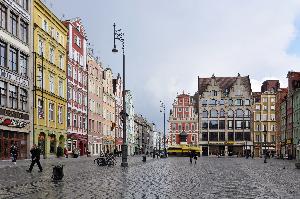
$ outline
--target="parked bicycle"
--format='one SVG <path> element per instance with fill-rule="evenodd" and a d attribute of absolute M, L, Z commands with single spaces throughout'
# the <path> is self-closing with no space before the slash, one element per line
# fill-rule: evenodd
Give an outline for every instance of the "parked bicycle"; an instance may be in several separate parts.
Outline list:
<path fill-rule="evenodd" d="M 116 160 L 113 154 L 100 154 L 100 157 L 96 158 L 94 161 L 95 164 L 96 162 L 98 166 L 114 166 L 116 164 Z"/>

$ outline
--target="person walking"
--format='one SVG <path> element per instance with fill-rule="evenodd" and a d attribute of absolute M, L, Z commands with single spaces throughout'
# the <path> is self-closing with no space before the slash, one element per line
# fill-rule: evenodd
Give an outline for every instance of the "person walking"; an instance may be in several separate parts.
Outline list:
<path fill-rule="evenodd" d="M 31 164 L 29 169 L 27 170 L 26 171 L 30 173 L 32 171 L 33 167 L 35 164 L 36 162 L 39 168 L 39 172 L 42 172 L 43 170 L 43 169 L 40 163 L 40 158 L 41 150 L 39 149 L 40 148 L 35 145 L 37 144 L 34 144 L 31 149 L 30 151 L 31 153 L 31 160 L 32 158 Z"/>
<path fill-rule="evenodd" d="M 194 158 L 193 156 L 195 163 L 196 165 L 197 159 L 197 155 L 198 154 L 194 153 Z"/>
<path fill-rule="evenodd" d="M 66 147 L 65 146 L 64 151 L 65 158 L 68 158 L 68 151 Z"/>
<path fill-rule="evenodd" d="M 12 160 L 13 163 L 16 164 L 17 157 L 18 155 L 18 151 L 17 147 L 13 144 L 10 149 L 10 152 Z"/>
<path fill-rule="evenodd" d="M 193 157 L 193 153 L 190 151 L 189 155 L 190 159 L 190 163 L 192 164 Z"/>

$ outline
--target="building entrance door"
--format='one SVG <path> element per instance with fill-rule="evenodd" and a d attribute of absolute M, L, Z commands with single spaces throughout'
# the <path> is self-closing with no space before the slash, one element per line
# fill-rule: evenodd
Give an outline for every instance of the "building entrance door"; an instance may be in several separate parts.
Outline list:
<path fill-rule="evenodd" d="M 208 156 L 208 147 L 202 147 L 202 156 Z"/>

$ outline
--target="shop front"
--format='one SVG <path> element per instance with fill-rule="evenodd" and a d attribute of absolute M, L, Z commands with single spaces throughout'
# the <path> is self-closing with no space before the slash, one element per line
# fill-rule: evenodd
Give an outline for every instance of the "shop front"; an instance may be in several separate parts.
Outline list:
<path fill-rule="evenodd" d="M 110 136 L 107 136 L 103 138 L 103 147 L 104 153 L 108 153 L 106 152 L 112 153 L 114 151 L 115 147 L 115 141 L 114 137 Z"/>
<path fill-rule="evenodd" d="M 80 155 L 82 156 L 87 154 L 87 135 L 78 134 L 74 133 L 71 133 L 67 135 L 67 145 L 68 153 L 69 153 L 73 154 L 75 150 L 79 150 Z"/>
<path fill-rule="evenodd" d="M 0 158 L 1 160 L 5 160 L 10 159 L 10 149 L 12 145 L 13 145 L 17 146 L 18 152 L 18 159 L 23 159 L 28 158 L 29 134 L 27 133 L 20 132 L 8 131 L 1 130 L 0 133 Z"/>
<path fill-rule="evenodd" d="M 35 129 L 35 141 L 34 143 L 38 145 L 44 158 L 48 158 L 50 156 L 56 156 L 57 154 L 57 148 L 60 147 L 63 149 L 64 149 L 66 139 L 64 133 L 54 131 L 44 130 L 40 129 L 42 130 Z"/>

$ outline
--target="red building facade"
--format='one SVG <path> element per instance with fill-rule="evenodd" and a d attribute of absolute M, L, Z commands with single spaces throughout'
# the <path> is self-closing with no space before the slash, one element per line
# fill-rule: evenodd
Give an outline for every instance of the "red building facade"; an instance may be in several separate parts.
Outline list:
<path fill-rule="evenodd" d="M 179 135 L 182 131 L 185 131 L 188 135 L 187 139 L 187 143 L 190 145 L 198 145 L 198 123 L 197 116 L 195 112 L 195 103 L 196 103 L 193 97 L 189 95 L 185 94 L 184 95 L 184 91 L 183 94 L 178 95 L 174 101 L 173 105 L 173 109 L 170 112 L 169 122 L 170 128 L 169 137 L 168 142 L 169 146 L 180 144 Z"/>
<path fill-rule="evenodd" d="M 67 65 L 67 74 L 68 82 L 67 86 L 68 108 L 67 116 L 68 132 L 68 142 L 67 140 L 68 147 L 68 151 L 71 152 L 76 148 L 80 150 L 80 155 L 86 154 L 87 150 L 87 108 L 87 77 L 88 75 L 86 59 L 87 56 L 85 31 L 83 27 L 79 18 L 68 20 L 63 22 L 68 29 L 68 35 L 67 50 L 68 54 Z"/>

